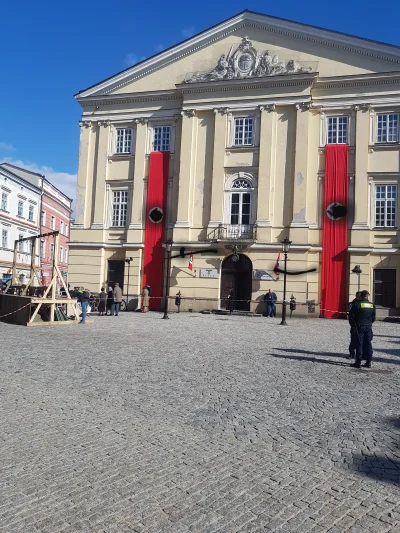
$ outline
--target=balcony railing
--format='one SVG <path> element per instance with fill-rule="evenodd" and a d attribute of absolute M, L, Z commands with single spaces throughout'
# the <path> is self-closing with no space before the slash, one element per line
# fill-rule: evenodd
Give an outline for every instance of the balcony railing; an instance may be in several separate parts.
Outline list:
<path fill-rule="evenodd" d="M 231 224 L 221 224 L 206 236 L 208 241 L 255 241 L 257 238 L 257 224 L 241 224 L 237 225 Z"/>

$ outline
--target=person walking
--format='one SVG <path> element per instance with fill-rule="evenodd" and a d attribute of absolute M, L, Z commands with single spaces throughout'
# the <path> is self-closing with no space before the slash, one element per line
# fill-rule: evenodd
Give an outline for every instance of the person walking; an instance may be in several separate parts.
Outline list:
<path fill-rule="evenodd" d="M 296 299 L 293 294 L 292 294 L 290 298 L 289 306 L 290 310 L 290 318 L 292 318 L 293 311 L 297 310 L 296 309 Z"/>
<path fill-rule="evenodd" d="M 80 302 L 82 311 L 82 318 L 80 322 L 80 324 L 85 324 L 86 322 L 87 310 L 89 304 L 90 296 L 90 291 L 82 286 L 78 291 L 78 301 Z"/>
<path fill-rule="evenodd" d="M 113 291 L 112 287 L 109 287 L 108 289 L 106 305 L 106 315 L 110 315 L 111 317 L 112 311 L 112 307 L 114 302 L 114 298 Z"/>
<path fill-rule="evenodd" d="M 143 305 L 142 303 L 143 308 L 143 312 L 147 312 L 149 311 L 149 307 L 150 293 L 148 286 L 146 285 L 143 289 L 142 293 L 143 301 Z"/>
<path fill-rule="evenodd" d="M 116 282 L 114 287 L 113 294 L 113 298 L 114 300 L 111 309 L 111 315 L 115 314 L 115 316 L 118 316 L 120 305 L 122 301 L 122 290 L 120 287 L 118 282 Z"/>
<path fill-rule="evenodd" d="M 348 304 L 347 309 L 347 317 L 349 321 L 350 329 L 350 335 L 349 354 L 348 359 L 354 359 L 356 354 L 356 349 L 358 340 L 357 329 L 353 319 L 350 319 L 350 312 L 355 303 L 361 299 L 361 292 L 357 291 L 354 299 Z"/>
<path fill-rule="evenodd" d="M 266 316 L 269 317 L 274 317 L 276 312 L 275 307 L 277 299 L 276 293 L 272 292 L 270 288 L 267 293 L 266 293 L 264 297 L 264 301 L 266 301 Z"/>
<path fill-rule="evenodd" d="M 229 291 L 228 296 L 228 306 L 229 314 L 232 315 L 234 307 L 234 292 L 232 287 Z"/>
<path fill-rule="evenodd" d="M 354 324 L 357 336 L 356 355 L 356 361 L 349 366 L 356 368 L 360 368 L 363 357 L 367 360 L 363 366 L 367 368 L 371 368 L 371 362 L 373 353 L 372 346 L 372 325 L 376 318 L 376 310 L 375 305 L 368 300 L 369 292 L 365 290 L 360 293 L 360 300 L 355 302 L 349 313 L 349 318 Z"/>
<path fill-rule="evenodd" d="M 106 305 L 107 295 L 103 286 L 99 295 L 99 305 L 98 309 L 99 313 L 99 316 L 103 316 L 106 310 Z"/>

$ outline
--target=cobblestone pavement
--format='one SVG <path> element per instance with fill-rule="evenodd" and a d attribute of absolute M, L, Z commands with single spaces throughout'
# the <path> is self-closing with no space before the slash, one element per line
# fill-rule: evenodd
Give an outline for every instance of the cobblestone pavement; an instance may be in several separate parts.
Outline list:
<path fill-rule="evenodd" d="M 343 321 L 293 319 L 287 328 L 278 325 L 278 319 L 205 316 L 194 314 L 173 315 L 169 321 L 161 320 L 161 315 L 129 313 L 118 317 L 94 317 L 94 323 L 83 326 L 23 328 L 0 323 L 1 346 L 0 351 L 0 531 L 8 533 L 144 532 L 149 533 L 246 533 L 255 532 L 372 533 L 400 532 L 400 324 L 377 323 L 375 328 L 373 369 L 351 370 L 345 357 L 348 343 L 348 324 Z"/>

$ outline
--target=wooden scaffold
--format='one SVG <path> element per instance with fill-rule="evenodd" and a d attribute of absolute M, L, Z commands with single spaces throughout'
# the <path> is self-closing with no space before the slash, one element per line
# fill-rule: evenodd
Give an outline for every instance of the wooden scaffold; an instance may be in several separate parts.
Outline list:
<path fill-rule="evenodd" d="M 9 289 L 14 290 L 18 289 L 18 296 L 30 299 L 31 307 L 36 306 L 30 315 L 26 326 L 61 324 L 75 324 L 79 323 L 79 317 L 76 305 L 77 301 L 71 297 L 70 293 L 59 268 L 58 263 L 60 233 L 57 231 L 47 233 L 19 239 L 14 242 L 14 250 L 11 285 Z M 52 263 L 52 273 L 51 280 L 48 286 L 43 286 L 38 269 L 35 263 L 37 246 L 38 240 L 47 237 L 54 237 L 54 245 Z M 24 287 L 17 276 L 17 259 L 20 243 L 26 241 L 31 242 L 31 256 L 30 275 L 29 282 Z M 66 316 L 57 309 L 59 304 L 68 306 L 66 308 L 72 310 L 73 319 L 68 320 Z M 66 297 L 57 296 L 57 281 L 58 277 L 65 292 Z M 34 321 L 38 314 L 46 317 L 42 322 Z M 39 287 L 33 285 L 35 278 L 38 280 Z M 4 296 L 14 297 L 14 294 L 8 294 Z M 48 306 L 50 312 L 44 312 Z"/>

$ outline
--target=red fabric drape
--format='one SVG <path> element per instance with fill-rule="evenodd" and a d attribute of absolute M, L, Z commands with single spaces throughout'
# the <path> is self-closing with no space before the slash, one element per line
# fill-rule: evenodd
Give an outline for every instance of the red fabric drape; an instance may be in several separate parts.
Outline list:
<path fill-rule="evenodd" d="M 337 202 L 347 207 L 348 203 L 348 145 L 327 145 L 325 153 L 324 206 L 322 249 L 321 298 L 320 298 L 322 314 L 329 318 L 338 318 L 344 315 L 338 315 L 337 311 L 345 312 L 347 300 L 347 237 L 348 233 L 347 224 L 347 216 L 337 221 L 331 220 L 326 213 L 327 208 L 332 202 Z"/>
<path fill-rule="evenodd" d="M 152 290 L 150 301 L 150 309 L 156 310 L 160 309 L 163 284 L 163 273 L 164 251 L 163 247 L 167 205 L 168 178 L 169 160 L 169 152 L 152 152 L 150 155 L 146 210 L 145 236 L 144 243 L 143 280 L 143 286 L 150 285 Z M 160 222 L 156 223 L 151 221 L 149 217 L 150 211 L 156 207 L 162 209 L 164 217 Z"/>

